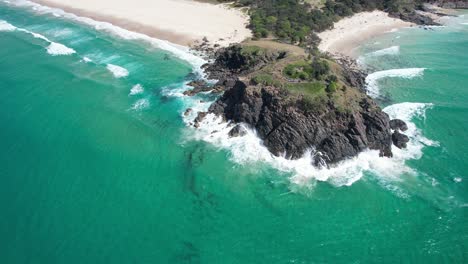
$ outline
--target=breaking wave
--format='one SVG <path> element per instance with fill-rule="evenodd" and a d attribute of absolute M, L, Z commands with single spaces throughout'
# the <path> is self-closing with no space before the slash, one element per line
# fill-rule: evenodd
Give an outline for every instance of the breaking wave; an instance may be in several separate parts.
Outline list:
<path fill-rule="evenodd" d="M 52 55 L 54 56 L 61 55 L 70 55 L 76 53 L 76 51 L 62 44 L 54 42 L 51 42 L 49 46 L 47 48 L 47 52 Z"/>
<path fill-rule="evenodd" d="M 106 68 L 113 74 L 115 78 L 122 78 L 128 76 L 129 73 L 128 70 L 120 66 L 112 64 L 107 64 Z"/>
<path fill-rule="evenodd" d="M 3 20 L 0 20 L 0 31 L 12 31 L 16 30 L 16 27 L 7 22 Z"/>
<path fill-rule="evenodd" d="M 13 5 L 21 7 L 27 7 L 40 14 L 50 14 L 56 16 L 60 16 L 73 21 L 92 27 L 97 30 L 106 32 L 127 40 L 136 40 L 143 41 L 152 45 L 153 46 L 170 52 L 179 58 L 193 65 L 198 72 L 201 74 L 200 66 L 206 63 L 206 60 L 191 53 L 187 47 L 186 47 L 171 43 L 167 41 L 153 38 L 141 33 L 138 33 L 127 30 L 107 22 L 101 22 L 85 17 L 78 16 L 74 14 L 66 12 L 57 8 L 52 8 L 28 1 L 14 1 Z"/>
<path fill-rule="evenodd" d="M 393 46 L 391 47 L 375 51 L 371 53 L 369 53 L 369 56 L 376 56 L 393 55 L 398 55 L 400 51 L 400 46 Z"/>
<path fill-rule="evenodd" d="M 255 130 L 244 124 L 240 124 L 248 131 L 243 137 L 229 137 L 228 133 L 234 127 L 234 123 L 226 122 L 221 118 L 209 113 L 201 122 L 199 128 L 190 128 L 186 135 L 188 139 L 205 141 L 215 146 L 229 151 L 231 160 L 236 163 L 244 165 L 253 165 L 259 163 L 265 163 L 278 170 L 292 175 L 290 179 L 291 183 L 301 185 L 309 185 L 319 181 L 326 181 L 336 186 L 349 186 L 363 177 L 365 173 L 372 173 L 383 179 L 399 179 L 399 176 L 406 174 L 416 174 L 413 170 L 405 164 L 406 160 L 413 159 L 419 159 L 422 155 L 422 150 L 425 145 L 438 145 L 424 137 L 421 132 L 411 120 L 424 118 L 426 109 L 430 108 L 432 104 L 414 103 L 403 103 L 390 106 L 384 109 L 392 118 L 397 117 L 407 122 L 409 129 L 405 133 L 410 139 L 407 149 L 401 150 L 393 146 L 394 158 L 379 157 L 379 152 L 375 150 L 368 150 L 361 153 L 357 156 L 341 162 L 328 168 L 313 166 L 314 150 L 310 150 L 301 159 L 291 160 L 284 157 L 277 157 L 271 154 L 257 135 Z M 183 96 L 183 91 L 191 88 L 185 85 L 174 89 L 163 89 L 163 95 L 180 98 L 184 104 L 184 109 L 191 108 L 190 112 L 181 114 L 186 124 L 191 127 L 192 123 L 198 112 L 207 111 L 212 102 L 206 101 L 196 97 Z"/>
<path fill-rule="evenodd" d="M 395 69 L 380 71 L 369 74 L 366 78 L 366 85 L 367 93 L 372 97 L 378 97 L 379 93 L 378 80 L 385 78 L 402 78 L 409 79 L 422 76 L 424 72 L 425 68 L 405 68 L 403 69 Z"/>
<path fill-rule="evenodd" d="M 15 31 L 15 30 L 29 34 L 33 36 L 34 38 L 41 39 L 49 43 L 49 44 L 46 48 L 47 52 L 53 56 L 64 55 L 70 55 L 75 53 L 77 52 L 73 49 L 68 47 L 60 43 L 54 42 L 42 35 L 28 30 L 27 29 L 19 28 L 5 21 L 1 20 L 0 21 L 0 31 Z"/>

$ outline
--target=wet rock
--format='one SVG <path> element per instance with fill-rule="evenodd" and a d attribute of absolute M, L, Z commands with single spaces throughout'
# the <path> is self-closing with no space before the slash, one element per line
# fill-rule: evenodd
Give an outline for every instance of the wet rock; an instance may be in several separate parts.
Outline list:
<path fill-rule="evenodd" d="M 336 110 L 330 105 L 324 105 L 324 109 L 315 112 L 303 111 L 299 101 L 291 103 L 291 100 L 285 100 L 284 96 L 280 89 L 273 87 L 265 87 L 261 88 L 250 86 L 238 80 L 234 87 L 226 91 L 224 95 L 210 107 L 209 112 L 224 116 L 227 120 L 231 120 L 238 123 L 246 123 L 254 127 L 265 145 L 271 153 L 277 156 L 285 154 L 287 158 L 297 159 L 303 156 L 309 149 L 313 148 L 322 154 L 320 161 L 331 164 L 356 155 L 367 148 L 379 150 L 382 156 L 392 157 L 391 147 L 392 139 L 388 116 L 369 98 L 365 98 L 361 104 L 361 109 L 353 113 L 342 113 Z"/>
<path fill-rule="evenodd" d="M 194 127 L 198 128 L 200 125 L 200 121 L 201 123 L 206 116 L 207 116 L 208 112 L 199 112 L 197 116 L 194 121 Z"/>
<path fill-rule="evenodd" d="M 404 134 L 400 133 L 398 130 L 394 130 L 396 131 L 392 134 L 392 141 L 395 146 L 401 149 L 406 148 L 409 141 L 409 137 Z"/>
<path fill-rule="evenodd" d="M 238 124 L 228 132 L 229 137 L 240 137 L 244 136 L 247 132 L 245 128 L 242 126 Z"/>
<path fill-rule="evenodd" d="M 192 111 L 192 108 L 190 108 L 186 109 L 186 111 L 184 112 L 184 116 L 188 116 L 191 112 L 192 114 L 193 109 Z"/>
<path fill-rule="evenodd" d="M 391 129 L 394 130 L 406 131 L 408 129 L 407 125 L 403 120 L 397 119 L 392 119 L 394 120 L 390 120 L 389 124 Z"/>

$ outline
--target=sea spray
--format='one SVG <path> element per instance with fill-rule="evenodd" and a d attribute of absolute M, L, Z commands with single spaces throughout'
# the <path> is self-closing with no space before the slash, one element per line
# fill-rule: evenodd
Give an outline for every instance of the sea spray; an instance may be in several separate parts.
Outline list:
<path fill-rule="evenodd" d="M 264 145 L 254 129 L 245 124 L 241 124 L 247 132 L 243 137 L 230 137 L 228 134 L 235 124 L 225 121 L 220 117 L 210 113 L 199 123 L 199 129 L 192 128 L 193 121 L 199 112 L 206 112 L 212 101 L 201 100 L 198 96 L 191 97 L 183 95 L 183 91 L 190 89 L 187 85 L 183 85 L 176 89 L 166 89 L 163 93 L 167 96 L 177 97 L 183 101 L 184 109 L 191 108 L 191 112 L 181 113 L 185 123 L 190 127 L 187 138 L 195 140 L 202 140 L 218 147 L 229 151 L 231 161 L 243 165 L 265 163 L 280 171 L 291 174 L 291 184 L 307 185 L 315 181 L 326 181 L 336 186 L 349 186 L 361 178 L 365 172 L 371 172 L 381 178 L 388 179 L 399 179 L 399 176 L 406 174 L 415 174 L 416 172 L 405 164 L 406 160 L 420 158 L 422 154 L 422 148 L 426 145 L 435 145 L 437 144 L 425 138 L 411 121 L 416 118 L 422 118 L 426 109 L 430 109 L 431 105 L 415 103 L 407 103 L 397 104 L 384 109 L 392 118 L 397 117 L 407 122 L 409 129 L 406 133 L 410 138 L 407 149 L 401 150 L 395 147 L 391 148 L 394 153 L 394 158 L 381 158 L 377 150 L 366 150 L 357 156 L 327 167 L 312 166 L 315 152 L 311 148 L 301 159 L 291 160 L 281 156 L 273 156 Z"/>

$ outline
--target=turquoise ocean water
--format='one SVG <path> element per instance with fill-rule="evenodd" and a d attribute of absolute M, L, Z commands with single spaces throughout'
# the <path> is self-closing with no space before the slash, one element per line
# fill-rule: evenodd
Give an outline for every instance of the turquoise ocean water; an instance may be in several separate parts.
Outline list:
<path fill-rule="evenodd" d="M 389 114 L 409 121 L 411 141 L 408 150 L 396 151 L 395 160 L 376 159 L 371 151 L 330 170 L 313 169 L 307 163 L 307 158 L 294 162 L 268 157 L 252 133 L 241 140 L 227 140 L 220 131 L 211 134 L 213 127 L 221 131 L 225 127 L 213 121 L 210 128 L 195 130 L 186 126 L 183 113 L 187 107 L 205 109 L 213 99 L 209 94 L 194 98 L 183 98 L 184 83 L 203 62 L 175 46 L 124 31 L 115 27 L 23 2 L 1 3 L 0 8 L 0 156 L 0 263 L 376 263 L 466 263 L 468 259 L 468 104 L 468 15 L 451 18 L 448 27 L 427 29 L 415 28 L 392 32 L 371 41 L 360 49 L 360 62 L 374 72 L 368 79 L 369 89 Z"/>

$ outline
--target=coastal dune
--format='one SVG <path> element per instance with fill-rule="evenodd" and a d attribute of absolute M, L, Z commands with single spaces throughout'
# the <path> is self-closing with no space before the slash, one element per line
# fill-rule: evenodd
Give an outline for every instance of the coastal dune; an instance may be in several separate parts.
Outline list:
<path fill-rule="evenodd" d="M 324 52 L 328 52 L 336 54 L 341 54 L 353 57 L 355 54 L 355 49 L 362 43 L 374 37 L 399 28 L 409 27 L 415 24 L 391 17 L 386 13 L 382 11 L 374 11 L 372 12 L 365 12 L 359 13 L 347 18 L 342 19 L 334 24 L 334 28 L 320 33 L 319 36 L 322 40 L 319 46 L 319 49 Z"/>
<path fill-rule="evenodd" d="M 59 8 L 72 13 L 102 21 L 106 21 L 132 31 L 143 33 L 156 38 L 167 40 L 174 43 L 187 46 L 205 38 L 211 43 L 226 46 L 231 43 L 240 42 L 251 36 L 250 30 L 246 28 L 248 21 L 248 16 L 238 9 L 231 8 L 224 4 L 216 5 L 187 0 L 135 0 L 131 1 L 95 0 L 35 0 L 34 2 L 51 7 Z"/>

